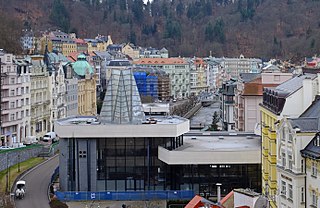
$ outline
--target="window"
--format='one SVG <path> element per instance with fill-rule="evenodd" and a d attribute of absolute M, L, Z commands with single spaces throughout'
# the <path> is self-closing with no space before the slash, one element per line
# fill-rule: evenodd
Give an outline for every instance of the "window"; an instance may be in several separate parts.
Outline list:
<path fill-rule="evenodd" d="M 10 114 L 10 121 L 14 121 L 15 119 L 15 114 Z"/>
<path fill-rule="evenodd" d="M 318 146 L 319 148 L 320 144 L 320 136 L 318 135 L 314 141 L 314 146 Z"/>
<path fill-rule="evenodd" d="M 285 167 L 286 165 L 286 156 L 284 152 L 282 152 L 282 166 Z M 283 151 L 284 151 L 284 150 L 283 149 Z"/>
<path fill-rule="evenodd" d="M 304 160 L 302 158 L 301 163 L 301 168 L 300 166 L 301 170 L 301 173 L 304 173 Z"/>
<path fill-rule="evenodd" d="M 314 162 L 313 160 L 312 165 L 311 169 L 312 167 L 312 176 L 317 177 L 317 162 Z"/>
<path fill-rule="evenodd" d="M 282 128 L 281 135 L 281 140 L 285 141 L 286 129 L 284 128 Z"/>
<path fill-rule="evenodd" d="M 316 207 L 317 207 L 317 203 L 318 197 L 317 199 L 316 191 L 314 190 L 312 190 L 312 205 Z"/>
<path fill-rule="evenodd" d="M 292 200 L 293 199 L 293 195 L 292 186 L 291 184 L 288 184 L 288 198 Z"/>
<path fill-rule="evenodd" d="M 26 110 L 26 116 L 29 116 L 29 110 Z"/>
<path fill-rule="evenodd" d="M 10 84 L 15 84 L 15 78 L 11 78 L 10 80 Z"/>
<path fill-rule="evenodd" d="M 281 195 L 284 195 L 285 197 L 286 193 L 286 182 L 285 181 L 281 181 Z"/>
<path fill-rule="evenodd" d="M 11 109 L 15 108 L 15 103 L 14 102 L 10 102 L 10 107 Z"/>
<path fill-rule="evenodd" d="M 291 143 L 292 143 L 293 139 L 293 137 L 292 133 L 289 133 L 288 136 L 288 142 Z"/>
<path fill-rule="evenodd" d="M 21 118 L 24 118 L 24 111 L 21 111 Z"/>
<path fill-rule="evenodd" d="M 304 203 L 304 187 L 301 187 L 300 193 L 302 194 L 300 194 L 301 198 L 301 203 Z"/>
<path fill-rule="evenodd" d="M 26 87 L 26 94 L 30 93 L 29 92 L 29 87 Z"/>
<path fill-rule="evenodd" d="M 280 81 L 280 75 L 275 75 L 274 77 L 274 81 Z"/>
<path fill-rule="evenodd" d="M 293 166 L 293 159 L 292 154 L 288 154 L 288 161 L 289 169 L 292 170 Z"/>
<path fill-rule="evenodd" d="M 29 105 L 29 98 L 26 98 L 26 105 Z"/>

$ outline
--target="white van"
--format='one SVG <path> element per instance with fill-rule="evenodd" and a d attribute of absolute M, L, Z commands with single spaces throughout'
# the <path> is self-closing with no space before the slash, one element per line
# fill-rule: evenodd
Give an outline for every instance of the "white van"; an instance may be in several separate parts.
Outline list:
<path fill-rule="evenodd" d="M 49 132 L 45 134 L 43 138 L 43 141 L 46 142 L 50 141 L 55 142 L 56 140 L 56 133 L 54 132 Z"/>

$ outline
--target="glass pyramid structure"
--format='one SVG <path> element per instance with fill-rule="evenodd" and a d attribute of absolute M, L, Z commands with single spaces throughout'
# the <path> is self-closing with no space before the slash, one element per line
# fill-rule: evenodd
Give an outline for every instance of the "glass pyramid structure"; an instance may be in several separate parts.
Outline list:
<path fill-rule="evenodd" d="M 100 119 L 103 124 L 109 123 L 116 124 L 141 124 L 145 117 L 139 94 L 132 70 L 129 67 L 124 69 L 111 69 L 111 76 L 107 88 L 100 115 Z"/>

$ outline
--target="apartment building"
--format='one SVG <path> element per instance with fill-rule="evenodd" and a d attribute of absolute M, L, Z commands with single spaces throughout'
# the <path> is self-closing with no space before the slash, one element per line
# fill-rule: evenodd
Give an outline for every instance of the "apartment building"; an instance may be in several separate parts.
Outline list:
<path fill-rule="evenodd" d="M 73 73 L 76 78 L 77 76 L 78 82 L 78 115 L 95 115 L 97 114 L 97 110 L 96 99 L 97 99 L 96 92 L 96 82 L 97 76 L 94 72 L 93 68 L 91 66 L 87 61 L 85 55 L 81 54 L 78 57 L 76 62 L 72 64 Z"/>
<path fill-rule="evenodd" d="M 273 72 L 275 73 L 241 73 L 239 77 L 235 91 L 235 106 L 234 111 L 235 129 L 238 131 L 252 132 L 260 129 L 260 111 L 258 107 L 261 102 L 262 104 L 263 92 L 263 88 L 268 87 L 275 87 L 291 78 L 293 74 L 289 73 Z"/>
<path fill-rule="evenodd" d="M 190 94 L 196 96 L 203 92 L 208 92 L 209 88 L 208 82 L 207 63 L 201 58 L 195 58 L 190 60 Z"/>
<path fill-rule="evenodd" d="M 317 75 L 311 74 L 300 74 L 274 88 L 264 88 L 263 95 L 263 102 L 260 106 L 261 114 L 262 138 L 262 193 L 268 197 L 271 207 L 277 207 L 277 198 L 279 191 L 277 185 L 277 142 L 281 140 L 276 135 L 277 124 L 283 117 L 297 118 L 310 106 L 314 98 L 319 92 Z"/>
<path fill-rule="evenodd" d="M 187 61 L 181 58 L 141 58 L 138 60 L 133 62 L 134 66 L 148 67 L 152 67 L 159 68 L 166 72 L 169 76 L 171 81 L 171 97 L 176 98 L 186 98 L 191 95 L 190 92 L 190 67 Z"/>
<path fill-rule="evenodd" d="M 304 159 L 305 168 L 306 182 L 304 190 L 301 190 L 299 197 L 302 202 L 307 206 L 305 207 L 320 207 L 320 202 L 319 198 L 320 194 L 320 185 L 319 180 L 320 174 L 320 133 L 318 132 L 312 139 L 306 147 L 302 150 L 301 151 L 302 156 Z M 305 199 L 304 201 L 302 200 Z"/>
<path fill-rule="evenodd" d="M 51 95 L 49 83 L 50 83 L 50 78 L 49 73 L 45 64 L 43 60 L 45 56 L 39 55 L 32 55 L 30 61 L 32 65 L 30 69 L 31 75 L 30 77 L 31 81 L 31 91 L 30 89 L 31 97 L 31 136 L 35 136 L 39 138 L 43 137 L 45 133 L 52 130 L 51 115 Z"/>
<path fill-rule="evenodd" d="M 10 146 L 15 145 L 17 146 L 24 141 L 25 137 L 30 135 L 30 73 L 29 64 L 23 60 L 15 60 L 14 54 L 7 53 L 3 50 L 0 50 L 1 82 L 1 111 L 0 142 L 0 146 Z"/>

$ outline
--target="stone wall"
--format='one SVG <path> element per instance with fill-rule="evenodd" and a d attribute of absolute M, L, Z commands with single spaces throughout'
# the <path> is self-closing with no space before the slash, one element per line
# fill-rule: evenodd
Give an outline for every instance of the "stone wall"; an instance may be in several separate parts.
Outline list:
<path fill-rule="evenodd" d="M 26 148 L 18 149 L 6 152 L 0 153 L 0 171 L 4 170 L 8 167 L 12 166 L 20 162 L 22 162 L 31 158 L 36 157 L 38 156 L 42 149 L 42 147 L 40 146 L 38 147 L 30 148 Z"/>

